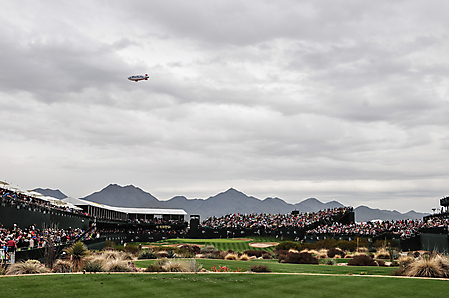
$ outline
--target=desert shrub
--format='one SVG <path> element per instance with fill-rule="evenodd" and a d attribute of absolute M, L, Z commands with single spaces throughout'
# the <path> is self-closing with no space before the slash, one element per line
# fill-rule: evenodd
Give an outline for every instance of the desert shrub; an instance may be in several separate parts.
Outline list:
<path fill-rule="evenodd" d="M 138 245 L 132 244 L 128 244 L 128 245 L 124 247 L 124 251 L 127 253 L 134 255 L 137 255 L 139 251 L 139 249 Z"/>
<path fill-rule="evenodd" d="M 415 259 L 407 265 L 403 265 L 406 263 L 401 263 L 400 268 L 403 267 L 402 274 L 404 275 L 416 277 L 428 277 L 445 278 L 449 277 L 449 259 L 445 256 L 438 254 L 432 254 L 430 255 L 424 255 L 420 258 Z"/>
<path fill-rule="evenodd" d="M 277 256 L 281 255 L 285 255 L 290 251 L 286 250 L 275 250 L 273 251 Z"/>
<path fill-rule="evenodd" d="M 183 255 L 186 255 L 192 257 L 201 252 L 201 249 L 196 245 L 192 245 L 184 244 L 179 247 L 179 253 Z"/>
<path fill-rule="evenodd" d="M 376 255 L 375 253 L 375 258 L 378 259 L 390 259 L 390 251 L 385 248 L 386 247 L 380 247 L 382 248 L 378 249 Z"/>
<path fill-rule="evenodd" d="M 414 251 L 413 253 L 412 251 L 412 255 L 415 259 L 416 258 L 420 257 L 420 252 L 416 251 Z"/>
<path fill-rule="evenodd" d="M 341 249 L 335 248 L 330 248 L 327 253 L 327 255 L 329 258 L 333 258 L 337 256 L 340 256 L 340 258 L 344 258 L 345 257 L 345 253 Z"/>
<path fill-rule="evenodd" d="M 185 262 L 178 260 L 170 260 L 166 262 L 162 265 L 162 267 L 163 269 L 168 272 L 188 272 L 188 269 L 189 267 L 186 262 Z"/>
<path fill-rule="evenodd" d="M 390 263 L 390 267 L 395 267 L 400 266 L 400 263 L 398 261 L 394 261 Z"/>
<path fill-rule="evenodd" d="M 139 259 L 156 259 L 157 257 L 156 253 L 152 250 L 143 250 L 139 253 L 138 258 Z"/>
<path fill-rule="evenodd" d="M 71 258 L 72 263 L 73 261 L 73 267 L 74 271 L 78 271 L 81 266 L 81 265 L 83 258 L 89 254 L 87 247 L 80 240 L 69 247 L 65 248 L 64 250 Z"/>
<path fill-rule="evenodd" d="M 272 259 L 272 257 L 271 253 L 267 252 L 268 253 L 264 253 L 262 256 L 263 259 Z"/>
<path fill-rule="evenodd" d="M 104 266 L 105 268 L 105 264 L 104 260 L 100 259 L 91 259 L 93 260 L 89 260 L 85 261 L 82 267 L 82 270 L 88 272 L 103 272 L 105 271 Z"/>
<path fill-rule="evenodd" d="M 268 266 L 260 264 L 256 264 L 258 265 L 250 265 L 249 267 L 249 271 L 254 272 L 271 272 L 271 270 Z"/>
<path fill-rule="evenodd" d="M 1 261 L 0 266 L 0 275 L 5 275 L 7 268 L 6 270 L 6 265 L 4 265 Z"/>
<path fill-rule="evenodd" d="M 402 256 L 398 259 L 398 263 L 404 266 L 405 267 L 409 265 L 410 264 L 415 261 L 415 258 L 411 256 Z"/>
<path fill-rule="evenodd" d="M 439 263 L 435 258 L 429 257 L 422 257 L 424 258 L 417 259 L 406 267 L 404 274 L 408 276 L 417 277 L 444 277 L 445 273 Z"/>
<path fill-rule="evenodd" d="M 449 260 L 447 256 L 439 255 L 441 254 L 436 254 L 434 257 L 436 262 L 439 264 L 443 271 L 443 277 L 449 277 Z"/>
<path fill-rule="evenodd" d="M 158 264 L 150 264 L 145 270 L 145 272 L 165 272 L 165 270 Z"/>
<path fill-rule="evenodd" d="M 390 273 L 391 276 L 404 276 L 405 274 L 405 270 L 403 266 L 400 266 L 400 267 L 391 272 Z"/>
<path fill-rule="evenodd" d="M 177 249 L 177 255 L 181 257 L 188 258 L 193 258 L 197 254 L 189 245 L 185 244 L 181 246 Z"/>
<path fill-rule="evenodd" d="M 167 256 L 165 257 L 170 258 L 174 258 L 176 255 L 174 251 L 172 250 L 168 250 L 167 252 Z"/>
<path fill-rule="evenodd" d="M 111 260 L 107 262 L 105 266 L 105 270 L 108 272 L 132 272 L 133 270 L 128 264 L 128 263 L 122 260 Z"/>
<path fill-rule="evenodd" d="M 359 255 L 354 257 L 348 262 L 348 266 L 377 266 L 377 264 L 372 257 L 371 257 L 367 255 Z"/>
<path fill-rule="evenodd" d="M 245 254 L 249 256 L 256 256 L 258 258 L 263 256 L 263 255 L 268 253 L 267 251 L 261 250 L 245 250 L 244 253 Z"/>
<path fill-rule="evenodd" d="M 315 256 L 319 259 L 324 259 L 328 257 L 327 254 L 328 250 L 327 252 L 327 249 L 319 249 L 321 250 L 317 251 Z"/>
<path fill-rule="evenodd" d="M 208 245 L 206 246 L 201 249 L 201 253 L 204 254 L 215 253 L 219 251 L 212 245 Z"/>
<path fill-rule="evenodd" d="M 167 258 L 168 254 L 168 252 L 166 251 L 158 251 L 157 253 L 157 257 L 160 258 Z"/>
<path fill-rule="evenodd" d="M 326 259 L 324 262 L 324 264 L 329 265 L 335 265 L 336 263 L 337 262 L 333 259 Z"/>
<path fill-rule="evenodd" d="M 203 266 L 195 260 L 188 260 L 190 261 L 185 261 L 186 265 L 187 272 L 191 272 L 196 273 L 200 272 L 202 270 Z"/>
<path fill-rule="evenodd" d="M 246 254 L 242 254 L 239 258 L 240 261 L 249 261 L 250 259 L 250 257 Z"/>
<path fill-rule="evenodd" d="M 12 265 L 6 270 L 5 274 L 8 275 L 31 274 L 49 273 L 51 271 L 39 262 L 40 261 L 34 260 L 28 260 L 24 262 L 18 262 Z"/>
<path fill-rule="evenodd" d="M 354 252 L 356 250 L 357 246 L 357 242 L 355 241 L 338 240 L 336 246 L 337 247 L 341 249 L 341 250 Z"/>
<path fill-rule="evenodd" d="M 237 254 L 233 253 L 229 253 L 225 256 L 225 260 L 237 260 L 239 259 Z"/>
<path fill-rule="evenodd" d="M 328 238 L 319 241 L 315 243 L 315 248 L 318 249 L 328 249 L 336 247 L 337 243 L 337 240 L 332 238 Z"/>
<path fill-rule="evenodd" d="M 358 252 L 364 253 L 368 253 L 369 251 L 367 247 L 360 246 L 355 250 Z"/>
<path fill-rule="evenodd" d="M 102 252 L 102 257 L 107 260 L 117 260 L 122 258 L 122 256 L 123 252 L 121 251 L 109 250 Z"/>
<path fill-rule="evenodd" d="M 225 256 L 224 256 L 218 251 L 215 252 L 203 254 L 204 258 L 211 259 L 224 259 Z"/>
<path fill-rule="evenodd" d="M 73 270 L 73 263 L 68 260 L 64 260 L 58 259 L 55 264 L 53 270 L 54 273 L 71 273 Z"/>
<path fill-rule="evenodd" d="M 134 260 L 134 256 L 132 254 L 128 253 L 124 253 L 123 255 L 122 253 L 121 259 L 123 260 L 127 260 L 131 261 Z"/>
<path fill-rule="evenodd" d="M 293 249 L 298 251 L 301 250 L 301 244 L 293 241 L 284 241 L 280 243 L 275 247 L 276 252 L 277 251 L 282 250 L 288 250 Z"/>
<path fill-rule="evenodd" d="M 286 263 L 303 264 L 319 264 L 319 262 L 317 258 L 312 255 L 312 254 L 307 252 L 303 252 L 299 253 L 290 252 L 285 255 L 281 255 L 279 259 L 280 262 L 282 258 L 282 261 Z"/>

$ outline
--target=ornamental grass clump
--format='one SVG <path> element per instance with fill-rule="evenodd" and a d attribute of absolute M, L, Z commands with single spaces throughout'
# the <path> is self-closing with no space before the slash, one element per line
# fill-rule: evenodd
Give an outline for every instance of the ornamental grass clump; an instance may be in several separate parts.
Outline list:
<path fill-rule="evenodd" d="M 163 264 L 162 267 L 166 272 L 188 272 L 188 266 L 185 262 L 178 260 L 169 260 Z"/>
<path fill-rule="evenodd" d="M 107 260 L 115 260 L 122 259 L 122 257 L 124 254 L 124 252 L 120 251 L 113 251 L 107 250 L 109 251 L 104 251 L 102 254 L 103 258 L 105 258 Z"/>
<path fill-rule="evenodd" d="M 129 266 L 128 262 L 121 260 L 111 260 L 105 264 L 105 271 L 110 272 L 132 272 L 135 270 Z"/>
<path fill-rule="evenodd" d="M 197 260 L 188 260 L 190 261 L 185 261 L 186 265 L 187 272 L 191 272 L 196 273 L 200 272 L 203 268 L 203 266 L 199 263 L 195 261 Z"/>
<path fill-rule="evenodd" d="M 242 254 L 239 258 L 240 261 L 249 261 L 250 259 L 250 257 L 246 254 Z"/>
<path fill-rule="evenodd" d="M 414 277 L 427 277 L 442 278 L 449 277 L 449 261 L 447 257 L 439 254 L 434 254 L 430 255 L 424 255 L 420 258 L 416 259 L 405 267 L 404 271 L 404 275 Z"/>
<path fill-rule="evenodd" d="M 375 258 L 378 259 L 382 259 L 386 260 L 390 259 L 390 252 L 385 247 L 381 247 L 380 250 L 379 248 L 375 254 Z"/>
<path fill-rule="evenodd" d="M 256 256 L 257 258 L 264 257 L 265 254 L 271 255 L 268 251 L 262 250 L 246 250 L 242 253 L 251 257 L 252 256 Z M 271 256 L 270 257 L 271 259 Z"/>
<path fill-rule="evenodd" d="M 56 273 L 71 273 L 73 270 L 73 264 L 72 262 L 68 260 L 64 260 L 58 259 L 54 265 L 53 272 Z"/>
<path fill-rule="evenodd" d="M 228 253 L 225 257 L 224 259 L 227 260 L 237 260 L 239 259 L 238 254 L 232 253 Z"/>
<path fill-rule="evenodd" d="M 165 272 L 165 271 L 162 267 L 161 265 L 157 264 L 150 264 L 145 270 L 145 272 Z"/>
<path fill-rule="evenodd" d="M 37 260 L 31 260 L 31 259 L 24 262 L 18 262 L 12 265 L 6 270 L 5 274 L 8 275 L 35 274 L 48 273 L 52 272 Z"/>
<path fill-rule="evenodd" d="M 129 244 L 124 247 L 125 252 L 130 253 L 128 254 L 136 255 L 138 254 L 140 250 L 139 251 L 139 246 L 134 244 Z"/>
<path fill-rule="evenodd" d="M 152 250 L 143 250 L 139 253 L 138 258 L 139 259 L 157 259 L 157 254 Z"/>
<path fill-rule="evenodd" d="M 85 260 L 83 265 L 81 269 L 82 271 L 91 272 L 104 272 L 105 270 L 105 266 L 107 261 L 101 256 L 95 256 L 95 257 Z"/>
<path fill-rule="evenodd" d="M 338 248 L 330 248 L 327 252 L 327 256 L 330 258 L 344 258 L 346 253 Z"/>

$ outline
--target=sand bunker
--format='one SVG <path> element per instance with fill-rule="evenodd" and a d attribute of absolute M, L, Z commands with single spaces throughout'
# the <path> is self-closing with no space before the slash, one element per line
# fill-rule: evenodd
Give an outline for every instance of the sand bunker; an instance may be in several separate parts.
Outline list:
<path fill-rule="evenodd" d="M 257 248 L 266 248 L 278 245 L 280 243 L 276 242 L 256 242 L 254 243 L 250 243 L 249 246 Z"/>

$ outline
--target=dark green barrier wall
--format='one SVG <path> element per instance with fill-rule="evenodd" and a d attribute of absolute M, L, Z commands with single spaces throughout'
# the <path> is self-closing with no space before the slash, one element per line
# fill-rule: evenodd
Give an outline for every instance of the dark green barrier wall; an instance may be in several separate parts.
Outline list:
<path fill-rule="evenodd" d="M 0 223 L 6 228 L 11 229 L 15 223 L 21 228 L 25 228 L 35 223 L 38 229 L 48 228 L 55 224 L 59 228 L 66 229 L 70 227 L 73 228 L 78 228 L 87 229 L 89 226 L 89 222 L 87 218 L 72 215 L 72 217 L 61 212 L 49 212 L 31 211 L 27 209 L 18 209 L 15 207 L 10 207 L 0 206 Z"/>

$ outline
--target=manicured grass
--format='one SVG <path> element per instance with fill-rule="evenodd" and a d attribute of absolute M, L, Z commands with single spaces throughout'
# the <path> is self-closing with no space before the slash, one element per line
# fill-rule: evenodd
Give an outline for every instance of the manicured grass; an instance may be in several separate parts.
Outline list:
<path fill-rule="evenodd" d="M 375 297 L 447 297 L 447 281 L 439 280 L 360 276 L 322 276 L 267 274 L 85 274 L 56 275 L 5 277 L 0 277 L 0 286 L 2 297 L 68 297 L 72 298 L 101 297 L 113 298 L 118 297 L 169 297 L 173 298 L 180 297 L 261 297 Z"/>
<path fill-rule="evenodd" d="M 183 238 L 175 239 L 169 239 L 156 242 L 141 243 L 147 245 L 162 245 L 180 244 L 184 243 L 202 245 L 212 245 L 219 250 L 225 251 L 232 250 L 238 252 L 243 252 L 246 250 L 263 250 L 271 252 L 274 250 L 274 246 L 266 248 L 257 248 L 249 246 L 250 243 L 255 242 L 278 242 L 278 239 L 274 238 L 264 237 L 251 237 L 252 240 L 242 240 L 238 238 L 232 238 L 210 239 L 181 239 Z"/>
<path fill-rule="evenodd" d="M 376 267 L 354 266 L 321 265 L 299 264 L 294 264 L 280 263 L 276 260 L 261 260 L 241 261 L 223 260 L 201 259 L 196 259 L 196 261 L 202 265 L 205 269 L 209 270 L 214 266 L 218 267 L 225 266 L 234 272 L 241 268 L 244 271 L 248 270 L 250 265 L 254 265 L 259 264 L 268 266 L 273 273 L 303 273 L 326 274 L 343 274 L 341 275 L 350 274 L 383 275 L 391 275 L 389 274 L 397 268 L 391 267 Z M 141 261 L 135 261 L 135 267 L 146 268 L 150 264 L 154 263 L 156 260 L 139 260 Z"/>

